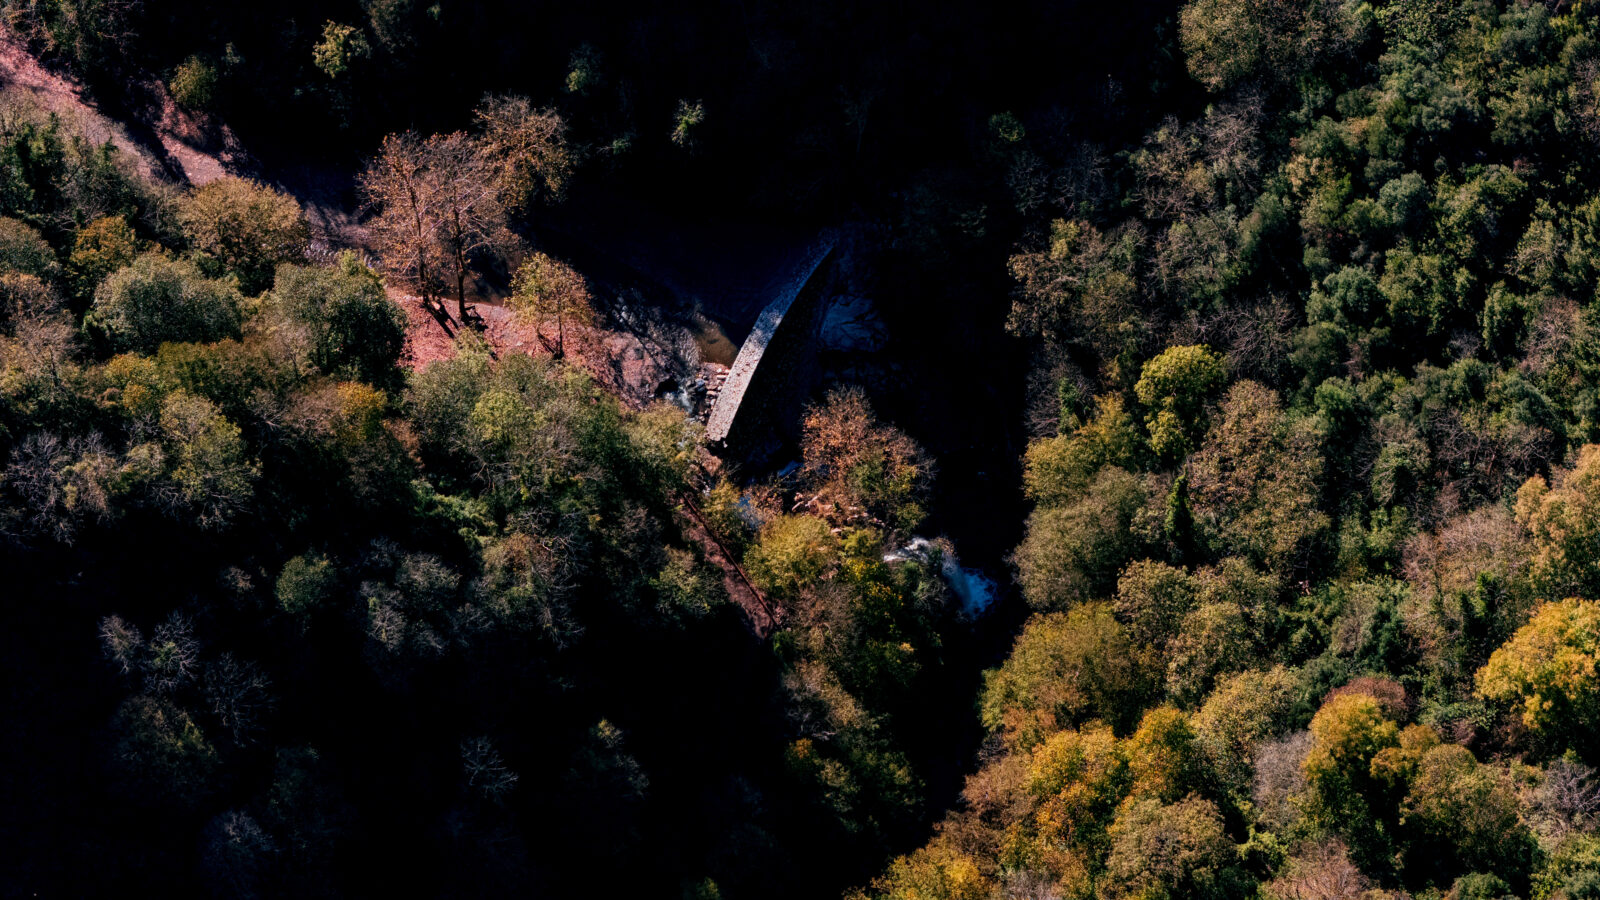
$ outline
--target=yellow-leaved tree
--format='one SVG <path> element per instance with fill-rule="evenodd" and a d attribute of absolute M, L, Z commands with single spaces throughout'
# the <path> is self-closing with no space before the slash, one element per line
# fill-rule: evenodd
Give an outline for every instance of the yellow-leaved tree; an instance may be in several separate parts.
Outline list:
<path fill-rule="evenodd" d="M 1575 467 L 1570 470 L 1556 472 L 1553 486 L 1540 477 L 1529 479 L 1516 494 L 1516 520 L 1531 533 L 1534 545 L 1531 574 L 1537 588 L 1547 596 L 1595 596 L 1600 590 L 1600 554 L 1593 549 L 1600 544 L 1600 444 L 1581 448 Z"/>
<path fill-rule="evenodd" d="M 1600 720 L 1600 603 L 1576 598 L 1540 605 L 1529 622 L 1495 652 L 1477 674 L 1477 694 L 1489 700 L 1520 704 L 1524 724 L 1544 738 L 1572 743 L 1593 735 Z"/>

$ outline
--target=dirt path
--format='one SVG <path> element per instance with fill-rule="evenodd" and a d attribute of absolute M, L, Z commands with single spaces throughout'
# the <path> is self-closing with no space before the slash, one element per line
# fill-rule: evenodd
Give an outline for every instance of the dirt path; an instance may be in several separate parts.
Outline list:
<path fill-rule="evenodd" d="M 44 66 L 9 29 L 0 26 L 0 106 L 15 104 L 58 115 L 67 126 L 95 143 L 112 142 L 145 178 L 194 187 L 234 174 L 264 180 L 299 200 L 311 226 L 314 242 L 332 248 L 364 247 L 366 241 L 360 218 L 349 197 L 351 174 L 300 167 L 269 174 L 224 123 L 203 115 L 194 115 L 177 106 L 164 85 L 154 79 L 136 86 L 149 100 L 148 108 L 129 118 L 117 118 L 105 112 L 76 81 Z"/>
<path fill-rule="evenodd" d="M 151 127 L 123 122 L 104 114 L 77 82 L 45 68 L 10 30 L 0 28 L 0 97 L 59 115 L 63 121 L 97 143 L 108 141 L 127 154 L 146 177 L 197 185 L 252 168 L 251 161 L 225 126 L 203 122 L 175 107 L 161 85 L 151 85 L 154 94 L 161 98 L 160 121 Z"/>
<path fill-rule="evenodd" d="M 709 562 L 718 567 L 723 573 L 724 586 L 730 596 L 741 608 L 753 633 L 759 638 L 766 639 L 779 624 L 778 611 L 753 584 L 748 575 L 705 522 L 696 503 L 691 496 L 685 494 L 680 505 L 680 523 L 686 537 L 695 542 Z"/>

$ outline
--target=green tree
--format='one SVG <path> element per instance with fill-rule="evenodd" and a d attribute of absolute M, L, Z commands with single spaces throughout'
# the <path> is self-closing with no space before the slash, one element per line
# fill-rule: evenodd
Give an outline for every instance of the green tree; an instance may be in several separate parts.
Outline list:
<path fill-rule="evenodd" d="M 674 126 L 670 136 L 673 143 L 678 146 L 692 151 L 697 147 L 705 118 L 705 109 L 702 101 L 691 101 L 680 99 L 674 113 Z"/>
<path fill-rule="evenodd" d="M 118 710 L 113 726 L 117 737 L 113 753 L 125 789 L 142 804 L 159 807 L 166 806 L 184 810 L 193 808 L 213 790 L 220 763 L 216 750 L 187 711 L 169 701 L 139 695 L 124 702 Z"/>
<path fill-rule="evenodd" d="M 162 402 L 159 424 L 170 462 L 167 479 L 158 490 L 159 499 L 173 513 L 192 517 L 195 524 L 204 529 L 221 528 L 249 504 L 259 467 L 248 457 L 240 429 L 226 418 L 206 399 L 177 390 Z"/>
<path fill-rule="evenodd" d="M 518 531 L 485 546 L 483 557 L 484 573 L 478 584 L 488 597 L 488 608 L 503 620 L 519 627 L 528 627 L 544 635 L 557 647 L 566 647 L 582 633 L 582 625 L 573 611 L 571 602 L 577 586 L 568 571 L 569 561 L 529 534 Z"/>
<path fill-rule="evenodd" d="M 1402 347 L 1401 358 L 1417 359 L 1432 356 L 1437 350 L 1440 337 L 1461 320 L 1465 304 L 1463 297 L 1473 287 L 1471 270 L 1463 268 L 1452 269 L 1448 259 L 1441 255 L 1416 251 L 1406 245 L 1387 252 L 1383 276 L 1379 279 L 1379 289 L 1387 303 L 1387 316 L 1398 344 Z"/>
<path fill-rule="evenodd" d="M 309 90 L 322 99 L 322 105 L 339 128 L 348 130 L 355 122 L 357 112 L 371 87 L 372 80 L 362 77 L 372 70 L 373 47 L 360 27 L 329 20 L 323 24 L 320 40 L 311 47 L 311 64 L 322 77 L 309 85 Z"/>
<path fill-rule="evenodd" d="M 1522 820 L 1522 809 L 1514 781 L 1504 769 L 1480 764 L 1466 748 L 1444 743 L 1429 750 L 1420 758 L 1402 807 L 1402 827 L 1409 840 L 1406 869 L 1411 878 L 1427 873 L 1436 885 L 1471 872 L 1491 872 L 1524 884 L 1537 852 L 1534 837 Z"/>
<path fill-rule="evenodd" d="M 217 104 L 220 84 L 219 72 L 214 64 L 196 55 L 191 55 L 177 66 L 168 82 L 168 87 L 174 100 L 180 105 L 191 110 L 204 112 L 213 110 Z"/>
<path fill-rule="evenodd" d="M 304 621 L 330 599 L 338 581 L 338 571 L 332 562 L 324 556 L 312 553 L 292 557 L 283 567 L 275 587 L 275 594 L 281 608 L 293 618 Z"/>
<path fill-rule="evenodd" d="M 1121 567 L 1137 554 L 1144 541 L 1131 527 L 1150 500 L 1144 480 L 1123 470 L 1113 467 L 1100 470 L 1081 499 L 1064 506 L 1040 508 L 1029 517 L 1025 539 L 1014 555 L 1025 599 L 1034 609 L 1059 610 L 1110 590 Z"/>
<path fill-rule="evenodd" d="M 1167 643 L 1177 632 L 1185 616 L 1194 608 L 1197 587 L 1189 574 L 1173 566 L 1150 560 L 1141 560 L 1129 564 L 1123 571 L 1118 581 L 1113 606 L 1120 620 L 1128 626 L 1130 635 L 1139 646 L 1163 652 Z"/>
<path fill-rule="evenodd" d="M 1027 748 L 1057 730 L 1096 718 L 1123 729 L 1131 727 L 1151 686 L 1151 677 L 1128 633 L 1104 604 L 1090 603 L 1066 613 L 1047 613 L 1030 618 L 1003 666 L 985 673 L 981 709 L 983 723 L 992 731 L 1001 732 L 1011 744 Z"/>
<path fill-rule="evenodd" d="M 1542 477 L 1536 476 L 1524 484 L 1516 495 L 1516 520 L 1531 533 L 1533 539 L 1532 576 L 1539 590 L 1550 596 L 1574 595 L 1593 596 L 1600 593 L 1600 555 L 1591 550 L 1600 540 L 1600 445 L 1586 445 L 1580 449 L 1576 464 L 1552 489 Z"/>
<path fill-rule="evenodd" d="M 1211 802 L 1195 797 L 1191 797 L 1167 805 L 1156 799 L 1132 800 L 1121 808 L 1109 830 L 1111 851 L 1107 858 L 1102 885 L 1108 896 L 1144 900 L 1176 900 L 1180 898 L 1220 898 L 1233 894 L 1238 876 L 1233 870 L 1234 847 L 1224 831 L 1221 815 Z"/>
<path fill-rule="evenodd" d="M 702 563 L 690 552 L 668 548 L 666 563 L 650 582 L 657 598 L 655 610 L 664 620 L 686 622 L 704 618 L 726 600 L 726 593 L 715 569 Z"/>
<path fill-rule="evenodd" d="M 1221 359 L 1204 346 L 1180 346 L 1169 348 L 1146 363 L 1135 386 L 1135 394 L 1148 411 L 1146 420 L 1152 450 L 1164 458 L 1178 458 L 1189 452 L 1206 427 L 1205 406 L 1223 384 L 1225 376 Z"/>
<path fill-rule="evenodd" d="M 745 563 L 753 580 L 765 591 L 781 597 L 791 597 L 801 590 L 821 579 L 838 560 L 838 542 L 825 521 L 812 516 L 781 516 L 763 528 L 756 544 L 746 555 Z"/>
<path fill-rule="evenodd" d="M 1141 441 L 1131 416 L 1126 412 L 1121 397 L 1110 395 L 1095 398 L 1095 415 L 1089 422 L 1071 433 L 1030 442 L 1025 460 L 1024 487 L 1029 498 L 1042 506 L 1057 506 L 1079 499 L 1097 472 L 1108 465 L 1135 470 Z"/>
<path fill-rule="evenodd" d="M 285 418 L 290 429 L 322 443 L 336 458 L 336 465 L 352 470 L 352 477 L 359 478 L 369 475 L 368 469 L 387 469 L 391 474 L 397 470 L 409 474 L 411 469 L 397 456 L 404 451 L 396 442 L 385 418 L 392 410 L 391 399 L 382 391 L 361 381 L 329 381 L 320 383 L 298 394 Z M 401 483 L 382 484 L 379 493 L 386 491 L 392 495 L 405 493 Z M 389 458 L 390 466 L 371 458 L 375 453 Z"/>
<path fill-rule="evenodd" d="M 329 79 L 336 81 L 347 77 L 357 64 L 371 56 L 371 47 L 362 32 L 356 27 L 330 20 L 324 23 L 321 40 L 313 47 L 313 65 Z"/>
<path fill-rule="evenodd" d="M 530 255 L 514 275 L 512 295 L 509 302 L 514 310 L 532 320 L 537 338 L 549 344 L 542 331 L 545 326 L 554 323 L 555 341 L 551 351 L 558 359 L 566 356 L 568 328 L 582 335 L 597 324 L 598 315 L 586 280 L 573 268 L 543 253 L 537 252 Z"/>
<path fill-rule="evenodd" d="M 50 245 L 36 229 L 16 219 L 0 218 L 0 271 L 21 273 L 31 275 L 45 282 L 56 281 L 61 275 L 61 268 Z"/>
<path fill-rule="evenodd" d="M 1200 605 L 1186 616 L 1169 648 L 1167 679 L 1167 689 L 1172 700 L 1188 707 L 1206 695 L 1220 677 L 1246 668 L 1255 657 L 1254 632 L 1239 605 L 1230 601 Z"/>
<path fill-rule="evenodd" d="M 335 268 L 319 268 L 285 265 L 279 268 L 272 296 L 289 319 L 307 329 L 311 340 L 311 361 L 324 373 L 337 377 L 357 378 L 382 388 L 397 388 L 401 380 L 397 365 L 405 345 L 405 315 L 398 306 L 390 301 L 378 276 L 351 254 L 346 253 Z"/>
<path fill-rule="evenodd" d="M 1593 900 L 1600 895 L 1600 835 L 1591 834 L 1576 835 L 1563 842 L 1548 855 L 1542 868 L 1534 877 L 1531 896 L 1537 900 L 1552 900 L 1563 897 L 1573 900 Z"/>
<path fill-rule="evenodd" d="M 107 216 L 93 220 L 76 233 L 67 263 L 67 273 L 73 295 L 83 301 L 90 300 L 103 280 L 112 273 L 132 263 L 139 253 L 139 240 L 127 220 L 120 216 Z"/>
<path fill-rule="evenodd" d="M 1400 728 L 1385 715 L 1377 700 L 1364 694 L 1348 693 L 1332 696 L 1314 716 L 1310 726 L 1312 745 L 1301 766 L 1307 785 L 1309 811 L 1316 822 L 1346 838 L 1362 867 L 1385 866 L 1390 843 L 1389 824 L 1384 821 L 1383 784 L 1373 772 L 1373 759 L 1387 749 L 1400 746 Z"/>
<path fill-rule="evenodd" d="M 69 0 L 69 2 L 29 4 L 10 12 L 8 16 L 22 29 L 63 55 L 70 64 L 92 80 L 108 79 L 120 73 L 127 66 L 143 35 L 145 8 L 134 0 Z"/>
<path fill-rule="evenodd" d="M 277 265 L 303 259 L 310 231 L 297 200 L 260 183 L 240 178 L 222 178 L 202 186 L 185 198 L 178 211 L 185 239 L 203 272 L 211 277 L 236 276 L 241 292 L 252 297 L 271 287 Z"/>
<path fill-rule="evenodd" d="M 204 342 L 239 336 L 241 324 L 240 295 L 229 283 L 207 279 L 191 264 L 156 253 L 147 253 L 106 279 L 97 290 L 94 303 L 85 320 L 85 330 L 103 339 L 113 350 L 152 353 L 163 343 L 182 341 Z"/>
<path fill-rule="evenodd" d="M 662 400 L 628 417 L 623 423 L 622 430 L 632 454 L 630 475 L 634 477 L 636 486 L 650 495 L 676 495 L 690 488 L 696 465 L 696 449 L 700 446 L 703 433 L 698 424 L 684 416 L 680 408 Z"/>
<path fill-rule="evenodd" d="M 1248 785 L 1257 749 L 1265 742 L 1299 727 L 1305 720 L 1299 710 L 1299 685 L 1293 674 L 1280 665 L 1264 671 L 1249 671 L 1222 678 L 1194 715 L 1193 723 L 1198 741 L 1226 786 L 1241 791 Z"/>
<path fill-rule="evenodd" d="M 1255 82 L 1264 86 L 1291 80 L 1295 74 L 1355 44 L 1365 27 L 1364 11 L 1353 4 L 1329 0 L 1311 3 L 1292 3 L 1281 0 L 1191 0 L 1179 13 L 1179 37 L 1191 74 L 1209 89 L 1218 91 Z"/>

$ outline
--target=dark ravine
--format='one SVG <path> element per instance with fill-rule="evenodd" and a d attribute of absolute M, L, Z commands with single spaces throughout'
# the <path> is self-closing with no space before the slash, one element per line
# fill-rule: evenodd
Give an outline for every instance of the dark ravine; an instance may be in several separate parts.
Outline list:
<path fill-rule="evenodd" d="M 1559 0 L 1024 0 L 864 4 L 850 0 L 598 0 L 585 4 L 433 0 L 0 0 L 0 199 L 0 853 L 0 897 L 619 897 L 726 900 L 1595 900 L 1600 891 L 1600 2 Z M 437 317 L 422 304 L 443 283 L 454 303 Z"/>

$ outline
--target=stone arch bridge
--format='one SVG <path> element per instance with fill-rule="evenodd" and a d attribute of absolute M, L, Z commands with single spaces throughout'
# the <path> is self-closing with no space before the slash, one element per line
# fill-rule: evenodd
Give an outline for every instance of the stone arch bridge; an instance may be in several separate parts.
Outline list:
<path fill-rule="evenodd" d="M 708 444 L 726 459 L 759 466 L 799 434 L 800 414 L 818 374 L 817 349 L 835 248 L 833 240 L 827 238 L 813 248 L 793 279 L 786 283 L 760 313 L 743 343 L 710 409 L 706 422 Z"/>

